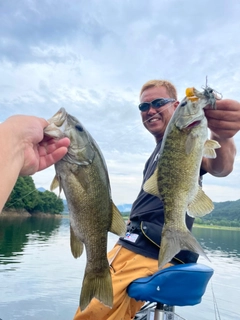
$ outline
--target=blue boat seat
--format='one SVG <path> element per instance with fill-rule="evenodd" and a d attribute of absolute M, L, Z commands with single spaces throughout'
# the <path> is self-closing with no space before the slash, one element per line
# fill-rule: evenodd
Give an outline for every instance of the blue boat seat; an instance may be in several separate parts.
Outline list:
<path fill-rule="evenodd" d="M 190 263 L 188 264 L 183 264 L 175 265 L 157 272 L 151 276 L 137 279 L 129 285 L 127 291 L 129 296 L 137 300 L 155 302 L 165 304 L 171 306 L 181 306 L 194 305 L 200 303 L 203 295 L 205 292 L 207 284 L 213 273 L 213 269 L 205 265 L 194 263 Z"/>

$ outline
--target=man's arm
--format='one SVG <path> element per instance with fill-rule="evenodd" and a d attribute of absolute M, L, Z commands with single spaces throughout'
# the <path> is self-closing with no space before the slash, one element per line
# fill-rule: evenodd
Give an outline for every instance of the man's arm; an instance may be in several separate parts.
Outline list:
<path fill-rule="evenodd" d="M 215 159 L 203 158 L 201 168 L 213 175 L 219 177 L 223 177 L 228 175 L 233 169 L 234 160 L 236 155 L 236 148 L 233 137 L 240 129 L 240 103 L 236 101 L 232 100 L 224 99 L 226 100 L 218 100 L 216 103 L 216 110 L 208 109 L 205 110 L 205 114 L 208 120 L 208 126 L 211 131 L 211 139 L 218 141 L 222 148 L 216 149 L 217 156 Z"/>

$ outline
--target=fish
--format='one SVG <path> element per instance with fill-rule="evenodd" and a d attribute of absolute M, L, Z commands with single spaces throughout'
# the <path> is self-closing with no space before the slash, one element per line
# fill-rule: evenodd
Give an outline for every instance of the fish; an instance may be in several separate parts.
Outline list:
<path fill-rule="evenodd" d="M 203 157 L 216 158 L 216 154 L 215 150 L 221 147 L 217 141 L 208 139 L 207 119 L 205 118 L 204 108 L 210 108 L 215 109 L 216 96 L 213 89 L 206 87 L 202 93 L 194 88 L 187 88 L 185 97 L 177 107 L 166 128 L 159 153 L 157 167 L 153 174 L 145 183 L 143 187 L 144 191 L 159 197 L 163 201 L 164 207 L 164 224 L 162 228 L 160 250 L 158 260 L 159 270 L 178 253 L 182 250 L 189 250 L 197 253 L 209 260 L 203 249 L 196 239 L 188 229 L 185 222 L 186 213 L 192 217 L 203 216 L 209 213 L 213 210 L 214 206 L 211 200 L 204 192 L 199 184 L 199 175 L 201 163 Z"/>
<path fill-rule="evenodd" d="M 106 163 L 99 147 L 88 131 L 84 127 L 77 118 L 67 113 L 65 109 L 61 108 L 52 118 L 48 120 L 49 124 L 45 129 L 45 135 L 56 138 L 68 137 L 71 141 L 66 155 L 59 161 L 55 165 L 56 175 L 51 185 L 51 191 L 58 187 L 64 191 L 69 209 L 70 227 L 70 243 L 72 255 L 76 258 L 80 257 L 85 247 L 87 258 L 84 277 L 81 290 L 79 305 L 82 311 L 85 309 L 93 298 L 97 299 L 105 305 L 111 308 L 113 304 L 113 292 L 111 278 L 107 256 L 107 239 L 108 231 L 112 232 L 120 236 L 124 235 L 126 231 L 126 224 L 112 199 L 109 177 Z"/>

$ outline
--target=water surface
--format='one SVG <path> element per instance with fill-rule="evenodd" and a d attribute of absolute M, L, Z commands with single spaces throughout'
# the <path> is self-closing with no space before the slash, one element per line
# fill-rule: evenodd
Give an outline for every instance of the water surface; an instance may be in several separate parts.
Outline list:
<path fill-rule="evenodd" d="M 69 220 L 65 218 L 14 218 L 6 219 L 0 218 L 0 319 L 5 320 L 13 320 L 17 319 L 26 320 L 71 320 L 77 308 L 82 280 L 86 262 L 85 252 L 80 259 L 74 259 L 71 254 L 69 240 Z M 235 231 L 195 228 L 193 232 L 204 248 L 212 263 L 200 258 L 199 262 L 211 266 L 215 271 L 212 280 L 209 284 L 201 304 L 191 307 L 179 307 L 175 310 L 183 317 L 189 320 L 208 320 L 212 319 L 233 320 L 240 320 L 240 231 Z M 118 237 L 109 232 L 108 249 L 112 248 Z M 216 311 L 220 314 L 221 318 L 215 318 Z"/>

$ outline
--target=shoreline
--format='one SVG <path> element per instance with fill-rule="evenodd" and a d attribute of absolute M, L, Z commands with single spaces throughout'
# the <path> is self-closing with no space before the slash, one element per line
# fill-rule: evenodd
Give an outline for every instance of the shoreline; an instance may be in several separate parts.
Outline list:
<path fill-rule="evenodd" d="M 226 226 L 212 225 L 196 224 L 194 222 L 193 227 L 194 228 L 202 228 L 209 229 L 224 230 L 229 230 L 240 231 L 240 227 L 232 227 Z"/>
<path fill-rule="evenodd" d="M 53 217 L 62 218 L 63 216 L 61 213 L 57 214 L 53 214 L 41 212 L 30 214 L 28 211 L 24 210 L 20 211 L 14 210 L 2 210 L 2 212 L 0 212 L 0 218 L 23 218 L 40 217 L 47 217 L 45 218 Z"/>
<path fill-rule="evenodd" d="M 19 218 L 44 217 L 49 218 L 53 217 L 58 218 L 69 218 L 69 215 L 65 213 L 53 214 L 40 212 L 32 214 L 31 214 L 25 210 L 20 211 L 14 210 L 8 210 L 10 211 L 2 210 L 4 211 L 0 212 L 0 218 Z M 227 230 L 240 231 L 240 227 L 218 226 L 220 225 L 210 225 L 198 224 L 194 223 L 193 226 L 193 228 L 203 228 L 208 229 Z"/>

